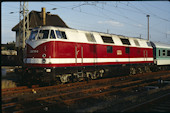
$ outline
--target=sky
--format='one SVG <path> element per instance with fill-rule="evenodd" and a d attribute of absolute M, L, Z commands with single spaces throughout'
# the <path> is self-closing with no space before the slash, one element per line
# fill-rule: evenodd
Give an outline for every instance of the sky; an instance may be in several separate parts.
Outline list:
<path fill-rule="evenodd" d="M 56 1 L 49 2 L 43 1 L 45 2 L 36 1 L 38 2 L 28 2 L 28 8 L 30 13 L 33 10 L 37 11 L 41 11 L 41 8 L 44 7 L 46 8 L 46 12 L 50 12 L 51 14 L 55 14 L 59 15 L 68 26 L 75 29 L 90 31 L 104 32 L 107 33 L 127 36 L 132 37 L 140 37 L 147 40 L 148 27 L 147 29 L 148 23 L 148 19 L 145 15 L 150 15 L 149 20 L 150 41 L 165 43 L 166 44 L 170 44 L 170 1 L 66 1 L 62 2 Z M 20 2 L 14 1 L 16 2 L 1 2 L 1 44 L 5 44 L 8 42 L 16 41 L 15 36 L 16 38 L 16 33 L 11 30 L 19 21 Z"/>

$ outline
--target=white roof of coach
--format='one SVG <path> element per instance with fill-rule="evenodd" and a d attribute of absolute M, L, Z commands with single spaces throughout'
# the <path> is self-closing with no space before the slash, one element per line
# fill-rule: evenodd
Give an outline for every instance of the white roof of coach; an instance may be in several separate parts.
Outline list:
<path fill-rule="evenodd" d="M 170 45 L 157 42 L 152 42 L 155 44 L 156 48 L 165 48 L 170 49 Z"/>

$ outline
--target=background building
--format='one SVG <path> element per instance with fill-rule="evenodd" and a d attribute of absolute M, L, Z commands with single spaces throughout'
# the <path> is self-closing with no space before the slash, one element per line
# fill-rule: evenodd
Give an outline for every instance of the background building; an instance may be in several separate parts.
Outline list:
<path fill-rule="evenodd" d="M 43 25 L 43 13 L 41 12 L 36 11 L 32 10 L 29 14 L 29 32 L 28 36 L 26 33 L 26 38 L 28 38 L 30 34 L 30 32 L 33 28 L 38 27 Z M 49 26 L 55 26 L 69 28 L 66 24 L 58 15 L 52 14 L 49 12 L 44 13 L 46 14 L 45 19 L 46 24 L 44 25 Z M 22 42 L 21 38 L 19 41 L 19 27 L 20 23 L 19 23 L 13 27 L 12 30 L 13 31 L 17 32 L 16 33 L 16 45 L 14 46 L 18 47 L 22 47 Z"/>

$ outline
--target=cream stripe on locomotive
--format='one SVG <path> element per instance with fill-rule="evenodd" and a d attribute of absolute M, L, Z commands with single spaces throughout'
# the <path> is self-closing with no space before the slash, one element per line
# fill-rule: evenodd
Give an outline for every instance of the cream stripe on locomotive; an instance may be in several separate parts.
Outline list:
<path fill-rule="evenodd" d="M 62 64 L 77 63 L 107 63 L 111 62 L 109 63 L 116 62 L 133 62 L 148 61 L 153 61 L 153 58 L 82 58 L 84 59 L 80 58 L 76 58 L 78 59 L 72 58 L 45 58 L 46 61 L 45 64 Z M 24 59 L 25 64 L 26 63 L 41 64 L 42 64 L 42 58 L 26 58 L 28 59 Z"/>

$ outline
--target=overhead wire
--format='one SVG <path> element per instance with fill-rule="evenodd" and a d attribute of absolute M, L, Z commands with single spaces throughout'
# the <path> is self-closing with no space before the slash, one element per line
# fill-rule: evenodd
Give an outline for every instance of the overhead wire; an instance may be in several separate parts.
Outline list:
<path fill-rule="evenodd" d="M 74 11 L 82 13 L 93 16 L 100 17 L 106 19 L 106 18 L 109 19 L 116 20 L 114 18 L 107 16 L 108 17 L 104 16 L 103 16 L 87 12 L 83 11 L 79 9 L 80 10 L 76 10 L 76 8 L 81 7 L 81 6 L 88 5 L 84 3 L 85 4 L 83 5 L 83 2 L 82 4 L 76 5 L 64 6 L 64 7 L 57 4 L 58 5 L 51 3 L 47 2 L 44 4 L 52 5 L 56 7 L 57 5 L 57 9 L 70 9 L 68 10 L 72 9 Z M 139 23 L 142 24 L 138 21 L 136 21 L 136 20 L 124 15 L 111 11 L 109 11 L 107 12 L 113 13 L 124 18 L 134 22 L 134 21 L 139 24 Z M 144 12 L 142 12 L 144 11 L 137 8 L 134 8 L 134 6 L 129 6 L 132 4 L 128 3 L 127 7 L 130 7 L 136 10 L 137 11 L 132 11 L 135 12 L 141 12 L 138 14 L 145 14 L 146 16 L 146 13 Z M 145 26 L 140 27 L 136 27 L 135 25 L 129 23 L 123 22 L 124 23 L 128 24 L 137 28 L 139 28 L 143 30 L 147 30 L 143 27 Z M 92 7 L 97 7 L 106 11 L 109 10 L 104 8 L 104 7 L 95 6 L 95 5 Z M 125 8 L 120 8 L 123 9 L 125 10 Z M 159 31 L 159 32 L 161 31 L 157 30 L 155 31 Z M 44 3 L 43 1 L 42 3 Z M 119 3 L 121 3 L 120 1 Z M 165 34 L 164 32 L 163 34 Z M 118 3 L 117 4 L 118 6 Z"/>
<path fill-rule="evenodd" d="M 141 24 L 143 23 L 140 23 L 137 21 L 133 19 L 126 16 L 122 15 L 118 13 L 116 13 L 107 9 L 102 8 L 104 9 L 101 8 L 101 7 L 95 6 L 103 10 L 105 10 L 111 13 L 115 13 L 116 14 L 129 20 L 134 22 L 135 21 L 137 22 L 135 23 Z M 125 23 L 128 24 L 130 23 Z M 131 23 L 131 25 L 132 25 L 132 24 Z M 134 26 L 134 25 L 133 24 L 133 26 Z"/>
<path fill-rule="evenodd" d="M 144 15 L 148 15 L 146 12 L 146 11 L 144 11 L 136 7 L 132 3 L 129 3 L 130 5 L 127 6 L 134 8 L 144 14 Z M 170 22 L 170 20 L 160 17 L 158 15 L 155 15 L 155 14 L 149 14 L 157 18 L 168 22 Z M 123 5 L 124 3 L 122 3 Z M 131 6 L 130 6 L 131 5 Z"/>
<path fill-rule="evenodd" d="M 156 14 L 155 14 L 151 11 L 145 6 L 143 5 L 147 10 L 147 11 L 151 12 L 149 13 L 156 17 L 163 20 L 170 22 L 170 20 L 166 19 L 161 17 Z M 142 5 L 142 4 L 141 3 L 141 5 Z"/>
<path fill-rule="evenodd" d="M 74 8 L 68 8 L 68 7 L 64 7 L 65 9 L 72 9 L 73 11 L 80 12 L 80 13 L 83 13 L 88 15 L 91 15 L 92 16 L 100 17 L 105 19 L 108 18 L 106 16 L 96 15 L 96 14 L 88 13 L 80 10 L 79 11 L 74 9 Z M 137 27 L 136 25 L 130 24 L 130 25 L 134 26 L 134 27 L 142 29 L 140 27 Z M 52 5 L 55 6 L 55 4 L 49 4 L 49 5 Z M 112 18 L 109 18 L 109 19 L 116 20 Z M 79 7 L 84 5 L 79 5 Z M 129 24 L 129 23 L 123 22 L 127 24 Z M 145 30 L 144 28 L 142 28 L 143 30 Z M 77 5 L 77 8 L 78 8 L 78 5 Z M 125 17 L 125 18 L 128 18 L 128 17 Z M 95 7 L 96 5 L 94 5 Z M 142 34 L 141 32 L 140 34 Z M 100 8 L 101 8 L 101 7 Z M 122 15 L 121 15 L 122 16 Z M 141 30 L 140 30 L 141 31 Z"/>
<path fill-rule="evenodd" d="M 99 17 L 106 19 L 107 17 L 108 19 L 115 20 L 115 19 L 112 18 L 108 18 L 108 16 L 101 16 L 101 15 L 97 15 L 92 13 L 88 13 L 81 10 L 76 10 L 75 8 L 81 7 L 79 6 L 88 5 L 83 3 L 83 4 L 76 5 L 76 7 L 74 6 L 72 8 L 71 7 L 64 7 L 65 9 L 72 9 L 73 11 L 80 12 L 80 13 L 83 13 L 88 15 Z M 49 4 L 49 5 L 52 5 L 55 6 L 55 4 Z M 133 24 L 130 25 L 134 26 Z M 93 5 L 95 7 L 96 5 Z M 127 25 L 128 23 L 126 23 Z M 138 26 L 137 28 L 139 28 Z M 89 5 L 89 4 L 88 4 Z M 124 22 L 125 23 L 125 22 Z M 136 26 L 135 27 L 136 27 Z"/>
<path fill-rule="evenodd" d="M 106 15 L 107 18 L 111 20 L 114 20 L 118 22 L 118 20 L 111 18 L 109 15 L 104 14 L 106 13 L 100 12 L 104 15 Z M 126 22 L 122 22 L 122 23 L 132 26 L 137 27 L 134 25 Z M 136 28 L 140 28 L 140 29 L 142 28 L 138 27 Z M 98 9 L 97 9 L 98 11 L 100 10 Z M 101 8 L 101 10 L 102 10 L 102 9 Z"/>
<path fill-rule="evenodd" d="M 19 7 L 16 7 L 12 5 L 6 4 L 0 4 L 3 6 L 7 6 L 8 8 L 19 9 Z"/>
<path fill-rule="evenodd" d="M 148 5 L 156 9 L 158 9 L 163 12 L 166 13 L 170 14 L 170 11 L 163 9 L 159 7 L 157 7 L 152 4 L 147 3 L 150 4 Z M 170 4 L 169 3 L 169 5 L 170 5 Z"/>
<path fill-rule="evenodd" d="M 147 13 L 146 12 L 142 12 L 144 11 L 142 10 L 138 8 L 137 8 L 133 5 L 132 9 L 133 8 L 137 10 L 141 12 L 140 13 L 147 15 Z M 161 31 L 154 28 L 151 29 L 154 30 L 156 32 L 158 32 L 162 34 L 166 34 L 165 33 Z M 120 2 L 121 3 L 125 5 L 127 4 Z M 158 16 L 159 20 L 160 18 Z M 163 19 L 161 19 L 161 20 L 165 20 Z M 167 20 L 168 22 L 170 21 L 168 20 Z M 151 25 L 150 29 L 152 27 Z M 129 4 L 130 4 L 130 3 L 129 2 Z M 132 4 L 131 3 L 131 5 L 132 5 Z M 129 5 L 128 4 L 128 6 L 129 6 Z M 130 5 L 130 7 L 131 7 L 131 6 Z M 152 15 L 153 15 L 153 14 L 152 13 Z M 155 15 L 154 14 L 154 16 L 155 16 Z"/>

